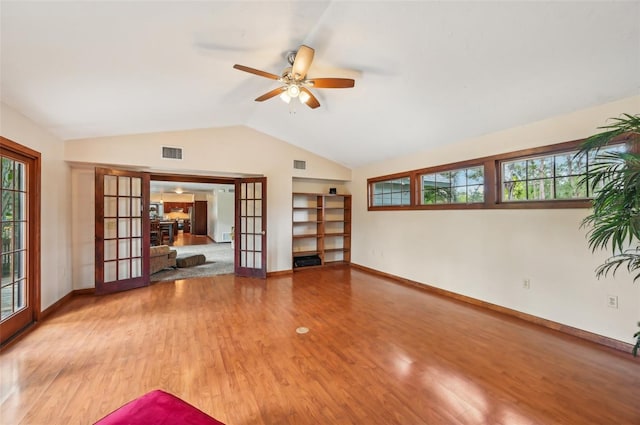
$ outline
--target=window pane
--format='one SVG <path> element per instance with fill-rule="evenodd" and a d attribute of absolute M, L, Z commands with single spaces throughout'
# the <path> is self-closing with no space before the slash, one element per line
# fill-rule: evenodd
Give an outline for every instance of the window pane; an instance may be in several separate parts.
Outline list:
<path fill-rule="evenodd" d="M 528 200 L 546 200 L 553 199 L 553 179 L 541 179 L 539 180 L 534 180 L 529 182 L 528 187 Z"/>
<path fill-rule="evenodd" d="M 471 186 L 468 186 L 467 191 L 467 202 L 472 203 L 479 203 L 484 202 L 484 185 L 475 185 Z"/>
<path fill-rule="evenodd" d="M 104 265 L 104 282 L 110 282 L 115 281 L 117 276 L 116 271 L 116 263 L 115 261 L 111 261 L 109 262 L 105 262 Z"/>
<path fill-rule="evenodd" d="M 2 221 L 10 221 L 14 219 L 14 192 L 7 190 L 2 192 Z"/>
<path fill-rule="evenodd" d="M 435 189 L 427 189 L 423 191 L 423 198 L 422 202 L 426 205 L 433 204 L 435 203 Z"/>
<path fill-rule="evenodd" d="M 455 171 L 451 171 L 451 179 L 453 186 L 465 186 L 466 184 L 466 170 L 459 170 Z"/>
<path fill-rule="evenodd" d="M 450 189 L 448 188 L 440 188 L 436 190 L 436 194 L 435 201 L 437 204 L 448 203 L 450 202 Z"/>
<path fill-rule="evenodd" d="M 580 184 L 580 182 L 583 177 L 581 176 L 570 176 L 566 177 L 559 177 L 556 181 L 556 199 L 572 199 L 587 198 L 587 186 L 584 184 Z"/>
<path fill-rule="evenodd" d="M 116 196 L 117 194 L 117 176 L 107 175 L 105 176 L 104 177 L 104 194 L 107 195 Z"/>
<path fill-rule="evenodd" d="M 525 200 L 527 199 L 526 192 L 526 181 L 508 181 L 503 183 L 503 195 L 502 199 L 506 201 L 514 201 Z"/>
<path fill-rule="evenodd" d="M 118 195 L 121 196 L 130 196 L 130 184 L 131 178 L 129 177 L 122 176 L 118 178 Z"/>
<path fill-rule="evenodd" d="M 22 192 L 16 192 L 15 195 L 14 205 L 13 208 L 14 208 L 13 212 L 14 216 L 13 220 L 26 220 L 26 193 Z"/>
<path fill-rule="evenodd" d="M 406 178 L 393 179 L 379 182 L 375 182 L 371 184 L 371 189 L 373 193 L 371 206 L 395 206 L 410 205 L 410 180 L 407 176 Z"/>
<path fill-rule="evenodd" d="M 529 179 L 536 178 L 553 177 L 553 157 L 543 157 L 541 158 L 531 159 L 527 161 L 527 176 Z"/>
<path fill-rule="evenodd" d="M 14 189 L 14 161 L 10 159 L 6 158 L 2 158 L 0 168 L 1 166 L 2 184 L 2 189 Z"/>
<path fill-rule="evenodd" d="M 109 218 L 107 219 L 108 218 L 104 219 L 104 238 L 107 239 L 112 239 L 116 237 L 117 235 L 117 223 L 116 219 Z"/>
<path fill-rule="evenodd" d="M 464 186 L 462 187 L 457 187 L 453 189 L 452 194 L 452 198 L 451 202 L 454 203 L 466 203 L 467 201 L 467 194 L 466 187 Z"/>
<path fill-rule="evenodd" d="M 467 183 L 468 185 L 479 184 L 483 184 L 484 182 L 484 167 L 475 167 L 467 169 Z"/>
<path fill-rule="evenodd" d="M 443 183 L 447 185 L 445 186 L 450 186 L 451 184 L 451 173 L 449 172 L 440 172 L 442 173 L 437 173 L 435 174 L 436 178 L 436 182 L 440 184 Z"/>
<path fill-rule="evenodd" d="M 118 263 L 118 280 L 123 280 L 128 279 L 131 277 L 130 272 L 130 260 L 119 260 Z"/>
<path fill-rule="evenodd" d="M 141 183 L 142 179 L 140 178 L 132 178 L 132 196 L 137 196 L 137 197 L 141 196 L 141 189 L 142 185 Z"/>
<path fill-rule="evenodd" d="M 130 216 L 130 198 L 118 198 L 118 215 L 121 217 L 126 217 Z"/>
<path fill-rule="evenodd" d="M 115 197 L 106 197 L 105 195 L 104 200 L 104 216 L 107 217 L 116 217 L 117 213 L 117 198 Z"/>
<path fill-rule="evenodd" d="M 512 161 L 503 163 L 503 181 L 509 181 L 526 180 L 526 161 Z"/>
<path fill-rule="evenodd" d="M 582 155 L 578 157 L 575 157 L 575 152 L 571 152 L 555 156 L 555 173 L 556 177 L 563 176 L 580 175 L 586 173 L 586 157 Z"/>
<path fill-rule="evenodd" d="M 425 205 L 449 203 L 457 203 L 484 202 L 484 166 L 466 168 L 431 174 L 421 175 L 422 193 L 422 204 Z M 482 191 L 477 188 L 482 186 Z M 468 194 L 473 193 L 473 198 Z"/>
<path fill-rule="evenodd" d="M 132 276 L 130 277 L 134 278 L 142 276 L 142 262 L 140 258 L 136 258 L 138 259 L 133 259 L 131 263 L 132 267 Z"/>

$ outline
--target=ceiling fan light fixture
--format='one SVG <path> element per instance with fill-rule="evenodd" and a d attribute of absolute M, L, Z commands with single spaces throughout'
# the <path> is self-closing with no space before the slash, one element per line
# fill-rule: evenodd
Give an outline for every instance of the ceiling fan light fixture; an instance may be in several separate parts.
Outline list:
<path fill-rule="evenodd" d="M 294 98 L 299 96 L 301 91 L 299 86 L 295 84 L 290 84 L 287 88 L 286 92 L 289 97 Z"/>
<path fill-rule="evenodd" d="M 305 103 L 305 104 L 309 101 L 310 97 L 310 95 L 306 92 L 302 91 L 299 95 L 299 99 L 301 103 Z"/>
<path fill-rule="evenodd" d="M 279 97 L 286 103 L 289 104 L 291 100 L 291 98 L 287 93 L 286 89 L 285 91 L 282 92 Z"/>

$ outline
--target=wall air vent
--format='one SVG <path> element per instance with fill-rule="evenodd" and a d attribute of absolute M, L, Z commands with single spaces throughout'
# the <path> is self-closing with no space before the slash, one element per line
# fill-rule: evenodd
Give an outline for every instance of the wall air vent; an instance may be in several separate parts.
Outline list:
<path fill-rule="evenodd" d="M 163 146 L 162 149 L 162 158 L 165 159 L 177 159 L 181 160 L 182 158 L 182 148 L 170 147 Z"/>
<path fill-rule="evenodd" d="M 293 167 L 294 169 L 305 170 L 306 168 L 306 161 L 300 160 L 294 160 L 293 163 Z"/>

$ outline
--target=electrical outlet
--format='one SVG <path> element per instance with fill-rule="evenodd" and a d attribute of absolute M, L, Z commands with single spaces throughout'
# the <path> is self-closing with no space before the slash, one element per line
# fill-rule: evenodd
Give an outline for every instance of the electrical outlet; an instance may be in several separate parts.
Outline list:
<path fill-rule="evenodd" d="M 526 289 L 530 289 L 531 285 L 531 280 L 528 278 L 524 278 L 523 281 L 523 288 Z"/>
<path fill-rule="evenodd" d="M 618 297 L 614 295 L 608 295 L 607 298 L 607 304 L 609 308 L 619 309 L 618 308 Z"/>

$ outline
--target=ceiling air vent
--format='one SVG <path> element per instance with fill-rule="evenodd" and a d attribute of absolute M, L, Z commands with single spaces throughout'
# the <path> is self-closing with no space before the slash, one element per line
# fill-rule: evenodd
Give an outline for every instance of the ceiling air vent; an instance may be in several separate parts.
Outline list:
<path fill-rule="evenodd" d="M 293 167 L 294 169 L 305 170 L 306 168 L 306 161 L 300 160 L 294 160 L 293 163 Z"/>
<path fill-rule="evenodd" d="M 162 158 L 167 159 L 182 159 L 182 148 L 170 147 L 163 146 L 162 149 Z"/>

